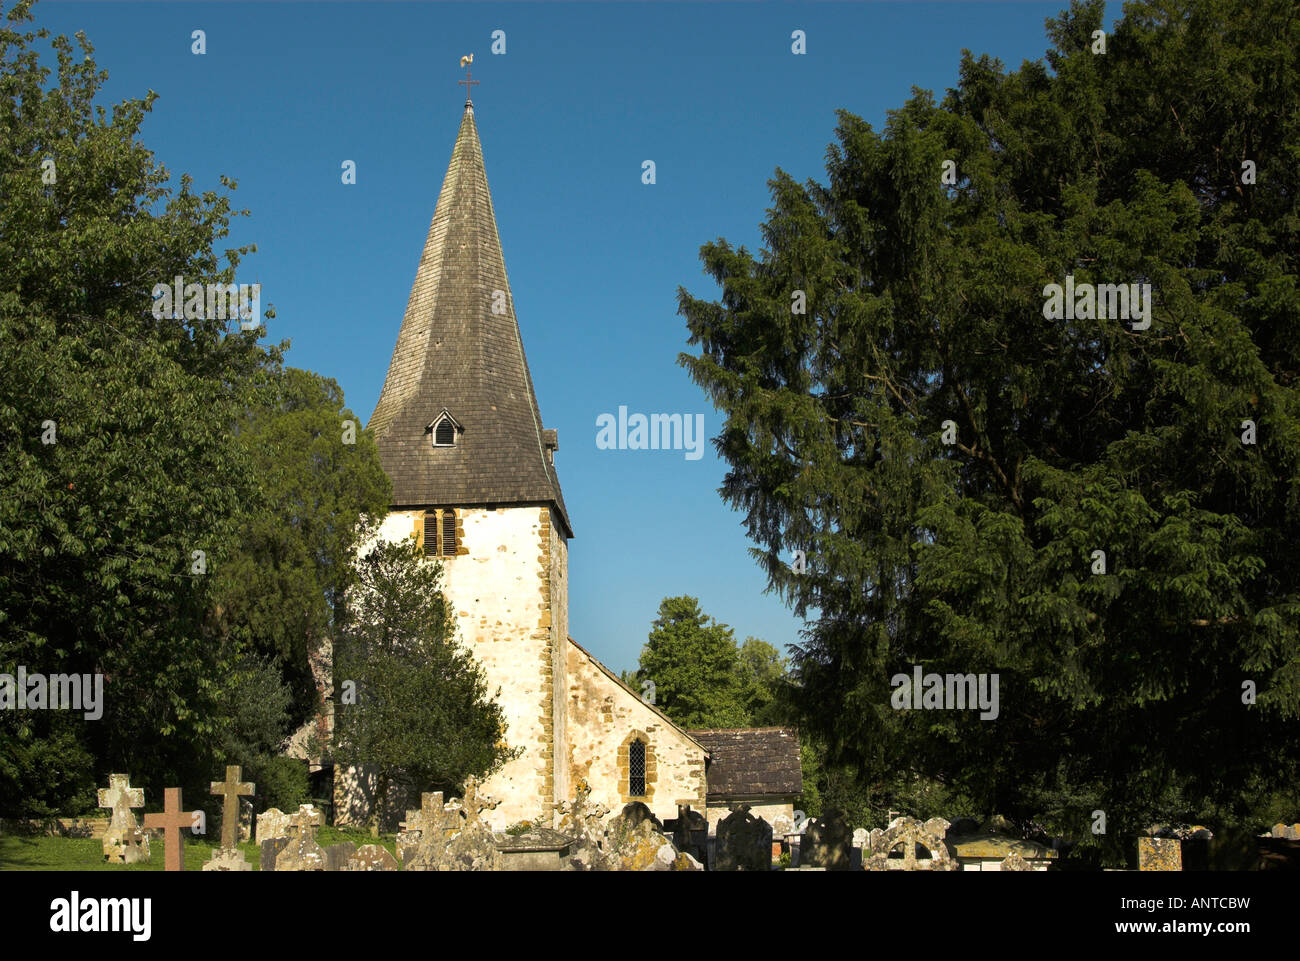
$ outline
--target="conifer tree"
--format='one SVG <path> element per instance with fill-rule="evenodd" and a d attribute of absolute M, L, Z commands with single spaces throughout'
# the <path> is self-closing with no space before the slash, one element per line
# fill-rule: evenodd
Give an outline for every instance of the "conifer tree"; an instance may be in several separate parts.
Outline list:
<path fill-rule="evenodd" d="M 1300 177 L 1300 19 L 1287 1 L 1131 3 L 1095 53 L 1104 4 L 1079 1 L 1047 25 L 1052 49 L 1016 70 L 966 52 L 958 85 L 939 102 L 919 89 L 879 130 L 841 110 L 824 183 L 799 183 L 778 168 L 758 257 L 721 239 L 701 248 L 706 271 L 722 288 L 719 301 L 678 293 L 695 352 L 681 361 L 725 417 L 718 448 L 730 467 L 720 494 L 741 511 L 771 583 L 813 627 L 797 655 L 805 722 L 827 741 L 829 763 L 850 763 L 876 788 L 918 774 L 965 793 L 978 811 L 1028 819 L 1091 842 L 1091 811 L 1107 811 L 1108 839 L 1118 844 L 1155 819 L 1262 824 L 1276 790 L 1295 783 L 1300 726 Z M 962 710 L 894 710 L 890 678 L 917 665 L 932 673 L 999 673 L 1001 709 L 995 722 Z M 1151 284 L 1150 327 L 1139 317 L 1047 317 L 1048 285 Z M 791 570 L 793 551 L 805 551 L 806 572 Z"/>

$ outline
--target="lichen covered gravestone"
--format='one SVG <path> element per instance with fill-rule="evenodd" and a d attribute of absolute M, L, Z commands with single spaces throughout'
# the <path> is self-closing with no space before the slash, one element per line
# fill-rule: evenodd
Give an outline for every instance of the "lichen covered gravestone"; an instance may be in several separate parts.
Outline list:
<path fill-rule="evenodd" d="M 260 844 L 271 839 L 288 837 L 289 831 L 289 816 L 277 808 L 271 808 L 256 817 L 256 841 Z"/>
<path fill-rule="evenodd" d="M 342 870 L 349 871 L 400 871 L 400 866 L 396 858 L 384 846 L 376 844 L 367 844 L 357 849 L 347 861 Z"/>
<path fill-rule="evenodd" d="M 1178 838 L 1148 837 L 1138 837 L 1138 853 L 1139 871 L 1182 871 L 1181 842 Z"/>
<path fill-rule="evenodd" d="M 568 865 L 571 869 L 581 871 L 602 869 L 604 857 L 600 845 L 605 833 L 602 822 L 609 810 L 604 805 L 590 801 L 591 788 L 584 782 L 579 782 L 574 800 L 562 802 L 560 806 L 561 818 L 559 824 L 559 832 L 574 838 Z"/>
<path fill-rule="evenodd" d="M 206 871 L 244 871 L 252 869 L 237 846 L 240 834 L 240 801 L 242 796 L 254 794 L 254 783 L 240 781 L 241 766 L 227 766 L 225 782 L 210 782 L 210 793 L 223 797 L 221 847 L 202 868 Z"/>
<path fill-rule="evenodd" d="M 663 826 L 643 802 L 632 802 L 624 806 L 622 812 L 611 820 L 602 843 L 604 857 L 600 867 L 609 870 L 671 870 L 679 852 L 662 833 Z"/>
<path fill-rule="evenodd" d="M 863 868 L 870 871 L 889 870 L 911 870 L 955 871 L 960 867 L 947 848 L 945 837 L 949 824 L 941 818 L 933 818 L 923 823 L 914 818 L 902 816 L 893 819 L 885 830 L 872 830 L 868 836 L 867 846 L 863 850 Z M 889 856 L 896 851 L 902 856 L 897 858 Z"/>
<path fill-rule="evenodd" d="M 324 822 L 323 814 L 311 804 L 301 804 L 298 812 L 290 817 L 289 837 L 288 842 L 274 857 L 274 871 L 324 871 L 326 867 L 326 854 L 315 838 L 316 829 Z M 265 869 L 265 847 L 263 867 Z"/>
<path fill-rule="evenodd" d="M 454 799 L 445 805 L 441 803 L 442 795 L 439 791 L 423 794 L 421 811 L 408 811 L 404 830 L 397 840 L 404 870 L 435 871 L 501 870 L 502 860 L 493 831 L 480 817 L 482 810 L 493 808 L 500 802 L 479 793 L 477 779 L 472 777 L 467 780 L 463 800 Z"/>
<path fill-rule="evenodd" d="M 128 774 L 110 774 L 108 789 L 98 789 L 98 806 L 111 809 L 110 823 L 103 838 L 103 852 L 105 860 L 111 863 L 144 863 L 150 860 L 148 833 L 140 828 L 131 809 L 145 806 L 143 789 L 130 787 Z"/>

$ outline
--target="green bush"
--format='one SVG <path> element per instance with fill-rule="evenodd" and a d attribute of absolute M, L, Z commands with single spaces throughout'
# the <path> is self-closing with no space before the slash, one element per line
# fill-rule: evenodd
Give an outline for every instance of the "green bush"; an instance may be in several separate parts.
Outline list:
<path fill-rule="evenodd" d="M 307 764 L 304 760 L 286 757 L 275 756 L 259 759 L 249 765 L 244 773 L 244 778 L 255 783 L 261 810 L 274 807 L 289 813 L 295 812 L 301 803 L 309 803 L 311 796 Z"/>

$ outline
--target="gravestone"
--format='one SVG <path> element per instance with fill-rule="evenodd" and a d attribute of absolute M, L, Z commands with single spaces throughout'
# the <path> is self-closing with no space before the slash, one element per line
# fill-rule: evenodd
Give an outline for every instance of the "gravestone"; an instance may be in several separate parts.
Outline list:
<path fill-rule="evenodd" d="M 574 800 L 561 802 L 559 809 L 561 816 L 558 829 L 561 834 L 574 838 L 567 866 L 572 870 L 585 871 L 603 869 L 604 857 L 600 845 L 605 833 L 602 821 L 609 809 L 590 800 L 591 788 L 583 781 L 578 784 Z"/>
<path fill-rule="evenodd" d="M 210 794 L 223 796 L 221 846 L 223 850 L 235 848 L 239 838 L 239 803 L 241 796 L 253 794 L 255 786 L 252 782 L 240 782 L 241 766 L 226 766 L 226 780 L 223 782 L 211 781 Z"/>
<path fill-rule="evenodd" d="M 500 802 L 496 799 L 480 793 L 478 779 L 472 776 L 466 780 L 465 792 L 458 809 L 452 806 L 453 816 L 461 818 L 460 831 L 446 844 L 441 870 L 463 871 L 502 870 L 503 858 L 499 850 L 494 832 L 480 817 L 482 811 L 494 809 Z"/>
<path fill-rule="evenodd" d="M 744 803 L 733 805 L 731 814 L 717 824 L 714 869 L 720 871 L 767 871 L 771 869 L 772 851 L 772 828 L 765 820 L 750 813 L 750 806 Z"/>
<path fill-rule="evenodd" d="M 1022 857 L 1018 851 L 1012 850 L 1000 864 L 1000 870 L 1005 871 L 1033 871 L 1034 869 L 1032 865 Z"/>
<path fill-rule="evenodd" d="M 243 853 L 237 847 L 240 834 L 240 803 L 242 796 L 254 794 L 254 784 L 240 781 L 241 766 L 227 766 L 225 782 L 210 782 L 210 793 L 223 797 L 221 847 L 204 866 L 204 870 L 224 871 L 229 870 L 251 870 L 251 865 L 246 864 Z"/>
<path fill-rule="evenodd" d="M 1182 871 L 1181 842 L 1178 838 L 1138 837 L 1138 871 Z"/>
<path fill-rule="evenodd" d="M 864 828 L 858 828 L 853 830 L 852 839 L 851 857 L 850 866 L 851 870 L 858 870 L 863 868 L 863 851 L 869 836 L 869 831 Z"/>
<path fill-rule="evenodd" d="M 841 811 L 835 808 L 828 808 L 822 816 L 807 823 L 800 845 L 800 867 L 834 870 L 849 870 L 851 863 L 852 829 Z"/>
<path fill-rule="evenodd" d="M 165 871 L 184 871 L 184 856 L 183 841 L 180 833 L 182 829 L 191 827 L 193 820 L 191 813 L 183 811 L 182 788 L 165 788 L 164 812 L 144 815 L 144 828 L 159 828 L 164 832 L 165 855 Z"/>
<path fill-rule="evenodd" d="M 703 861 L 707 858 L 708 838 L 708 823 L 704 815 L 692 810 L 690 804 L 678 804 L 678 816 L 673 826 L 673 842 L 678 851 L 688 854 L 698 861 Z"/>
<path fill-rule="evenodd" d="M 424 792 L 421 797 L 421 808 L 408 810 L 405 821 L 401 823 L 402 831 L 397 835 L 396 844 L 398 856 L 406 870 L 437 870 L 448 836 L 449 814 L 443 802 L 443 792 Z"/>
<path fill-rule="evenodd" d="M 253 806 L 252 801 L 246 798 L 240 798 L 240 805 L 239 832 L 239 841 L 242 843 L 252 841 L 252 828 Z"/>
<path fill-rule="evenodd" d="M 111 809 L 110 823 L 103 837 L 103 852 L 105 860 L 111 863 L 144 863 L 150 860 L 148 833 L 140 828 L 131 809 L 144 806 L 144 789 L 129 787 L 129 774 L 110 774 L 108 789 L 98 789 L 98 806 Z"/>
<path fill-rule="evenodd" d="M 277 857 L 291 844 L 291 840 L 287 835 L 277 837 L 269 837 L 259 842 L 260 856 L 260 871 L 275 871 Z"/>
<path fill-rule="evenodd" d="M 256 839 L 259 844 L 265 841 L 289 836 L 289 816 L 277 808 L 271 808 L 256 817 Z"/>
<path fill-rule="evenodd" d="M 325 871 L 338 871 L 345 870 L 348 862 L 357 850 L 357 845 L 353 842 L 344 842 L 324 847 L 325 861 Z"/>
<path fill-rule="evenodd" d="M 660 852 L 666 845 L 671 846 L 663 834 L 663 826 L 643 802 L 632 802 L 624 806 L 621 813 L 611 820 L 602 844 L 603 868 L 609 870 L 631 870 L 635 871 L 662 870 Z M 675 860 L 678 852 L 673 848 L 668 864 Z"/>
<path fill-rule="evenodd" d="M 863 850 L 863 869 L 872 871 L 889 870 L 916 870 L 949 871 L 958 870 L 959 865 L 952 857 L 945 843 L 948 822 L 940 818 L 933 818 L 923 823 L 915 818 L 900 816 L 891 821 L 886 829 L 870 831 L 867 846 Z M 901 857 L 890 857 L 897 852 Z"/>
<path fill-rule="evenodd" d="M 202 871 L 252 871 L 252 866 L 246 859 L 243 852 L 237 848 L 215 850 L 211 857 L 202 867 Z"/>
<path fill-rule="evenodd" d="M 360 847 L 347 861 L 341 870 L 348 871 L 397 871 L 401 869 L 399 862 L 387 848 L 378 844 L 368 844 Z"/>
<path fill-rule="evenodd" d="M 479 781 L 471 776 L 466 782 L 464 798 L 443 805 L 441 792 L 424 793 L 421 811 L 408 811 L 398 845 L 404 870 L 432 871 L 501 870 L 502 860 L 495 836 L 490 827 L 480 817 L 482 811 L 494 808 L 500 802 L 479 792 Z"/>
<path fill-rule="evenodd" d="M 326 860 L 324 850 L 315 839 L 315 831 L 324 821 L 322 813 L 310 804 L 301 804 L 298 812 L 290 817 L 290 832 L 289 843 L 279 851 L 274 860 L 274 871 L 324 871 Z"/>

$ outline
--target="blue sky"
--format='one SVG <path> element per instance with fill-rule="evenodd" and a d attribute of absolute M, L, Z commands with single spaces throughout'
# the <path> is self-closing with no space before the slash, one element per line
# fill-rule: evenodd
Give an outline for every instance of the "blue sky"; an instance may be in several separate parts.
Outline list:
<path fill-rule="evenodd" d="M 262 304 L 277 308 L 268 339 L 293 341 L 288 362 L 337 379 L 353 412 L 368 420 L 380 392 L 463 109 L 461 54 L 474 53 L 475 110 L 515 305 L 545 425 L 559 431 L 557 465 L 575 531 L 570 547 L 570 634 L 615 670 L 634 666 L 662 597 L 690 593 L 716 619 L 781 647 L 797 640 L 802 623 L 766 588 L 740 521 L 716 494 L 726 469 L 709 444 L 702 459 L 688 462 L 681 451 L 597 450 L 596 417 L 624 405 L 632 412 L 703 414 L 707 437 L 717 436 L 722 420 L 676 362 L 688 335 L 676 308 L 677 287 L 711 298 L 719 291 L 701 271 L 699 247 L 718 236 L 757 251 L 774 169 L 820 180 L 839 107 L 879 127 L 915 86 L 941 94 L 956 83 L 961 49 L 991 54 L 1013 68 L 1046 52 L 1044 22 L 1067 2 L 798 4 L 688 3 L 46 3 L 36 5 L 36 21 L 56 32 L 86 31 L 108 76 L 103 103 L 159 92 L 141 137 L 172 173 L 189 172 L 199 189 L 217 189 L 220 173 L 239 181 L 234 203 L 252 214 L 236 221 L 227 245 L 258 244 L 236 279 L 263 284 Z M 357 184 L 341 184 L 342 161 L 356 161 Z M 206 55 L 190 53 L 195 29 L 206 31 Z M 795 29 L 806 31 L 806 55 L 790 51 Z M 490 53 L 494 30 L 505 30 L 506 53 Z M 656 184 L 642 184 L 642 161 L 656 163 Z M 1107 26 L 1121 12 L 1109 4 Z"/>

